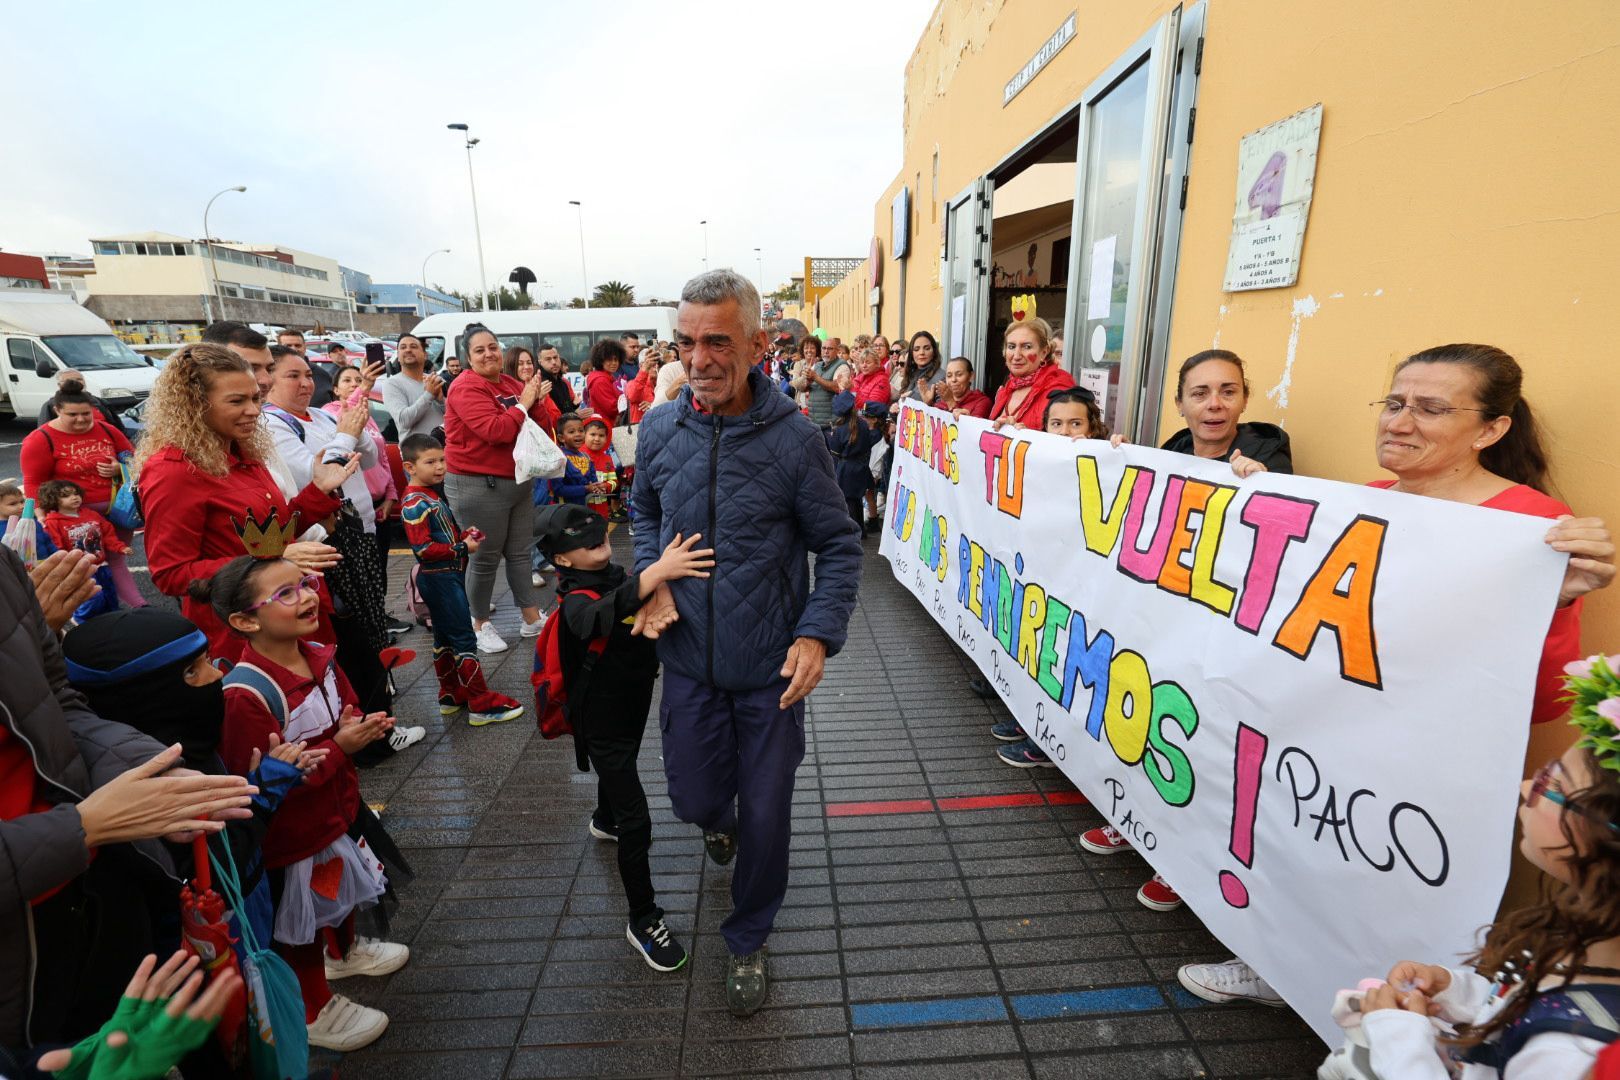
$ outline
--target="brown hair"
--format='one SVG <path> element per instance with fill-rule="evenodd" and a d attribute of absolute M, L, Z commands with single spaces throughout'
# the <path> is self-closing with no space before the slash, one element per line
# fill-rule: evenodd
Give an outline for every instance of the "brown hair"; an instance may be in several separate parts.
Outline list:
<path fill-rule="evenodd" d="M 521 356 L 527 354 L 536 371 L 540 370 L 539 362 L 535 353 L 524 345 L 514 345 L 507 348 L 504 353 L 503 370 L 506 374 L 518 379 L 517 365 Z"/>
<path fill-rule="evenodd" d="M 1528 403 L 1522 396 L 1523 369 L 1511 355 L 1494 346 L 1462 343 L 1432 347 L 1411 355 L 1395 367 L 1395 375 L 1413 363 L 1453 363 L 1471 368 L 1477 376 L 1475 394 L 1487 420 L 1505 416 L 1511 421 L 1507 433 L 1479 454 L 1481 464 L 1494 474 L 1545 493 L 1550 486 L 1549 463 L 1541 442 L 1539 427 Z"/>
<path fill-rule="evenodd" d="M 1569 965 L 1564 985 L 1577 980 L 1589 946 L 1620 935 L 1620 834 L 1600 823 L 1620 821 L 1620 773 L 1602 766 L 1588 748 L 1581 753 L 1593 782 L 1578 791 L 1564 793 L 1569 806 L 1578 806 L 1597 821 L 1562 809 L 1558 819 L 1565 843 L 1563 860 L 1575 884 L 1571 886 L 1546 879 L 1541 903 L 1512 913 L 1489 927 L 1483 946 L 1469 961 L 1484 976 L 1503 973 L 1512 979 L 1522 976 L 1521 990 L 1483 1026 L 1464 1028 L 1456 1041 L 1463 1045 L 1477 1045 L 1523 1016 L 1535 996 L 1534 989 L 1561 964 Z"/>
<path fill-rule="evenodd" d="M 156 454 L 171 446 L 182 451 L 194 467 L 216 478 L 227 474 L 226 443 L 208 424 L 210 389 L 220 376 L 235 373 L 253 376 L 248 363 L 223 345 L 196 343 L 181 347 L 168 357 L 155 382 L 145 410 L 146 426 L 137 450 L 136 469 Z M 237 440 L 243 458 L 262 463 L 269 454 L 269 436 L 261 429 L 245 440 Z"/>
<path fill-rule="evenodd" d="M 48 512 L 58 510 L 62 497 L 76 493 L 82 498 L 85 493 L 83 488 L 73 481 L 58 479 L 45 482 L 37 488 L 36 501 L 39 508 Z"/>
<path fill-rule="evenodd" d="M 1221 349 L 1209 349 L 1193 354 L 1184 361 L 1179 370 L 1175 399 L 1178 403 L 1182 400 L 1185 381 L 1191 371 L 1203 363 L 1211 361 L 1223 361 L 1233 364 L 1239 371 L 1245 398 L 1251 393 L 1244 362 L 1236 353 Z"/>

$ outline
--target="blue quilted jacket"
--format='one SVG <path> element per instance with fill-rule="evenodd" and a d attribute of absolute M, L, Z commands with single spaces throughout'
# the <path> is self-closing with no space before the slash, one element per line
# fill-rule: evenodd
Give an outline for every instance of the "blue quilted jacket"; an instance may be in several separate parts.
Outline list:
<path fill-rule="evenodd" d="M 777 682 L 788 650 L 796 636 L 824 641 L 831 656 L 843 646 L 859 583 L 863 559 L 859 529 L 848 514 L 821 431 L 761 374 L 748 376 L 754 404 L 744 416 L 721 417 L 695 412 L 689 387 L 668 407 L 651 410 L 638 428 L 637 471 L 631 494 L 636 517 L 635 561 L 639 571 L 652 563 L 676 534 L 702 533 L 700 546 L 716 549 L 716 565 L 709 579 L 686 578 L 671 585 L 681 618 L 657 640 L 660 661 L 679 674 L 727 690 L 756 690 Z M 815 587 L 811 590 L 808 554 L 815 553 Z"/>

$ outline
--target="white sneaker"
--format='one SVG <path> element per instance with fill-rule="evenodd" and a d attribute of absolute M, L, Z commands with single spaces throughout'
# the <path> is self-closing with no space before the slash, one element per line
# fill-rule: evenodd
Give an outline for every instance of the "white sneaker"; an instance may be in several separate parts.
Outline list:
<path fill-rule="evenodd" d="M 1251 967 L 1238 958 L 1223 963 L 1182 965 L 1177 974 L 1178 980 L 1189 993 L 1212 1003 L 1226 1003 L 1236 1001 L 1250 1001 L 1273 1007 L 1282 1007 L 1286 1002 Z"/>
<path fill-rule="evenodd" d="M 381 976 L 399 970 L 409 960 L 409 948 L 402 944 L 361 937 L 357 937 L 343 959 L 334 959 L 328 955 L 325 959 L 325 973 L 328 981 L 334 981 L 356 975 Z"/>
<path fill-rule="evenodd" d="M 531 622 L 525 620 L 521 621 L 520 635 L 524 638 L 535 638 L 539 636 L 545 624 L 545 617 L 544 616 Z"/>
<path fill-rule="evenodd" d="M 379 1010 L 363 1006 L 339 994 L 334 994 L 313 1023 L 307 1025 L 309 1046 L 344 1052 L 356 1050 L 375 1042 L 386 1031 L 389 1021 L 387 1015 Z"/>
<path fill-rule="evenodd" d="M 485 622 L 483 626 L 477 628 L 475 635 L 477 648 L 479 652 L 491 654 L 504 652 L 509 648 L 508 644 L 498 633 L 490 622 Z"/>
<path fill-rule="evenodd" d="M 538 588 L 543 586 L 545 580 L 543 574 L 537 570 L 531 572 L 531 585 Z"/>
<path fill-rule="evenodd" d="M 426 732 L 425 727 L 419 726 L 400 726 L 396 725 L 388 736 L 389 745 L 397 752 L 424 740 Z"/>

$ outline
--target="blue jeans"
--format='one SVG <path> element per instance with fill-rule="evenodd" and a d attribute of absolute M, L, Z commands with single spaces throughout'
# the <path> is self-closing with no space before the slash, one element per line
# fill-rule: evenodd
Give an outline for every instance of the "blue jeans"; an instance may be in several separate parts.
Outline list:
<path fill-rule="evenodd" d="M 467 655 L 476 653 L 476 639 L 462 570 L 458 565 L 421 563 L 417 575 L 417 589 L 430 612 L 434 645 L 438 648 L 447 648 L 457 655 Z"/>
<path fill-rule="evenodd" d="M 725 691 L 666 669 L 660 712 L 663 757 L 672 806 L 678 818 L 706 830 L 736 835 L 737 853 L 732 878 L 733 910 L 720 927 L 729 952 L 739 956 L 754 952 L 766 942 L 787 889 L 792 800 L 796 770 L 805 755 L 804 701 L 783 712 L 777 705 L 789 682 L 784 678 L 761 690 Z"/>

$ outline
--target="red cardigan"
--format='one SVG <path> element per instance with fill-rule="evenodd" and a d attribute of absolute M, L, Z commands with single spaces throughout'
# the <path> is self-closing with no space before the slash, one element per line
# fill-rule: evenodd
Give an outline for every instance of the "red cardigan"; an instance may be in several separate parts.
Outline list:
<path fill-rule="evenodd" d="M 472 372 L 465 372 L 451 383 L 446 395 L 445 450 L 448 471 L 456 474 L 497 476 L 512 479 L 514 475 L 513 449 L 526 413 L 517 405 L 525 384 L 514 377 L 502 374 L 494 383 Z M 549 398 L 541 398 L 528 411 L 528 415 L 548 431 L 553 430 L 560 414 Z"/>
<path fill-rule="evenodd" d="M 1533 725 L 1558 719 L 1568 711 L 1568 706 L 1559 700 L 1564 693 L 1563 678 L 1565 664 L 1582 658 L 1580 643 L 1580 614 L 1584 601 L 1583 597 L 1564 607 L 1555 608 L 1545 641 L 1537 675 L 1530 720 Z M 1560 501 L 1523 484 L 1517 484 L 1479 505 L 1489 508 L 1552 519 L 1574 512 Z M 1385 489 L 1394 486 L 1395 480 L 1372 481 L 1369 486 Z"/>
<path fill-rule="evenodd" d="M 307 742 L 309 749 L 328 748 L 327 758 L 287 793 L 271 820 L 261 847 L 267 869 L 281 868 L 317 853 L 349 830 L 358 808 L 359 787 L 354 763 L 336 743 L 337 720 L 346 706 L 358 706 L 358 699 L 341 669 L 335 665 L 333 647 L 300 642 L 300 648 L 308 661 L 315 679 L 304 678 L 263 657 L 247 644 L 241 658 L 269 673 L 286 696 L 289 715 L 314 693 L 329 667 L 334 671 L 339 700 L 333 709 L 332 724 Z M 246 776 L 254 748 L 268 756 L 270 733 L 281 737 L 284 729 L 256 693 L 243 687 L 228 687 L 225 692 L 225 717 L 219 749 L 221 759 L 229 771 Z"/>
<path fill-rule="evenodd" d="M 602 419 L 611 431 L 618 413 L 618 400 L 621 392 L 614 375 L 596 369 L 587 376 L 585 391 L 586 402 L 596 417 Z"/>
<path fill-rule="evenodd" d="M 145 550 L 154 584 L 166 595 L 182 597 L 182 612 L 208 635 L 213 656 L 233 661 L 243 648 L 243 640 L 218 620 L 210 606 L 196 603 L 185 594 L 192 580 L 210 578 L 234 558 L 246 554 L 236 529 L 249 511 L 259 519 L 272 512 L 284 523 L 296 512 L 304 528 L 329 516 L 341 505 L 340 497 L 320 492 L 312 483 L 300 491 L 289 506 L 264 464 L 241 459 L 234 444 L 227 456 L 228 472 L 220 477 L 200 471 L 178 447 L 166 447 L 147 460 L 138 479 L 145 522 Z"/>
<path fill-rule="evenodd" d="M 1034 382 L 1023 399 L 1017 414 L 1011 417 L 1013 422 L 1027 428 L 1038 430 L 1042 428 L 1048 392 L 1073 386 L 1074 381 L 1068 370 L 1048 362 L 1037 369 Z M 1008 384 L 1004 384 L 997 393 L 989 419 L 1001 418 L 1006 411 L 1013 392 Z"/>
<path fill-rule="evenodd" d="M 101 476 L 95 469 L 97 463 L 115 460 L 117 453 L 134 451 L 124 434 L 98 417 L 90 432 L 78 435 L 65 433 L 45 425 L 29 433 L 23 440 L 19 451 L 24 491 L 30 497 L 36 497 L 39 484 L 56 479 L 73 481 L 85 490 L 85 505 L 103 505 L 111 500 L 113 479 Z"/>

